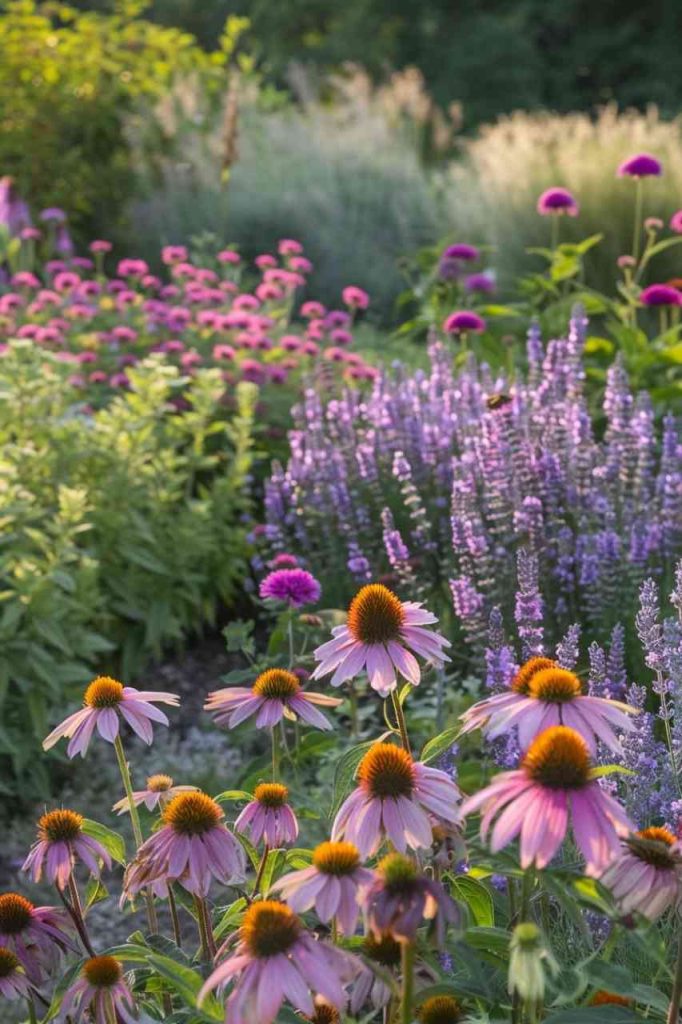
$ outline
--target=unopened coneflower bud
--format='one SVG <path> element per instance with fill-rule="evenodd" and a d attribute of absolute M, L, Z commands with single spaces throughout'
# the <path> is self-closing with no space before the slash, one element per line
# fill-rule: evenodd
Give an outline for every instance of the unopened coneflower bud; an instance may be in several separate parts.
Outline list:
<path fill-rule="evenodd" d="M 540 930 L 533 922 L 523 922 L 516 926 L 511 938 L 508 983 L 510 993 L 516 992 L 527 1003 L 540 1003 L 544 998 L 546 983 L 546 973 L 556 974 L 559 969 L 558 963 L 547 946 Z"/>

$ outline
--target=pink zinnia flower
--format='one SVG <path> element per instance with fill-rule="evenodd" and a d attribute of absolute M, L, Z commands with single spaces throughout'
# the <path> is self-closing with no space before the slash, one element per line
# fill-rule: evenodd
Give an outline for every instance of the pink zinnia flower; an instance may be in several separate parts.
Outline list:
<path fill-rule="evenodd" d="M 537 212 L 542 216 L 566 214 L 570 216 L 577 216 L 579 209 L 578 204 L 574 197 L 567 189 L 559 187 L 552 187 L 543 192 L 538 199 L 537 204 Z"/>
<path fill-rule="evenodd" d="M 31 999 L 31 986 L 28 978 L 19 961 L 18 957 L 10 950 L 5 947 L 0 947 L 0 996 L 8 1000 L 22 999 Z"/>
<path fill-rule="evenodd" d="M 483 333 L 486 328 L 486 322 L 481 316 L 474 312 L 469 310 L 460 310 L 449 315 L 443 323 L 443 330 L 447 333 L 466 333 L 471 331 L 475 333 Z"/>
<path fill-rule="evenodd" d="M 210 976 L 199 993 L 199 1006 L 209 991 L 233 986 L 226 1004 L 226 1024 L 269 1024 L 276 1018 L 285 999 L 309 1019 L 315 1011 L 314 995 L 319 994 L 340 1011 L 345 1007 L 347 996 L 344 985 L 352 981 L 360 966 L 352 955 L 316 939 L 303 926 L 296 914 L 284 904 L 268 900 L 253 902 L 246 912 L 238 933 L 239 938 L 235 948 Z M 229 950 L 229 939 L 218 955 Z"/>
<path fill-rule="evenodd" d="M 333 639 L 320 646 L 314 653 L 319 664 L 313 674 L 315 680 L 332 673 L 331 686 L 338 686 L 366 670 L 372 688 L 385 697 L 397 686 L 397 672 L 413 685 L 418 685 L 421 677 L 420 667 L 412 651 L 424 658 L 429 663 L 440 667 L 449 659 L 442 650 L 450 644 L 445 638 L 427 628 L 438 620 L 418 602 L 401 602 L 395 594 L 382 584 L 370 584 L 361 588 L 350 605 L 346 624 L 332 628 Z"/>
<path fill-rule="evenodd" d="M 435 929 L 437 945 L 442 946 L 447 925 L 460 926 L 461 916 L 457 907 L 440 883 L 420 873 L 415 860 L 400 853 L 390 853 L 377 865 L 377 876 L 366 896 L 366 908 L 369 927 L 377 940 L 387 934 L 400 941 L 413 941 L 423 921 L 430 921 Z"/>
<path fill-rule="evenodd" d="M 278 848 L 295 841 L 298 835 L 298 822 L 288 802 L 288 787 L 278 783 L 261 783 L 255 788 L 253 800 L 248 803 L 237 819 L 234 826 L 236 831 L 249 836 L 254 846 L 258 846 L 262 839 L 269 848 Z"/>
<path fill-rule="evenodd" d="M 322 730 L 329 730 L 333 727 L 326 717 L 312 705 L 334 707 L 340 704 L 341 700 L 318 693 L 302 691 L 298 677 L 292 672 L 282 669 L 270 669 L 260 674 L 251 688 L 232 687 L 210 692 L 204 710 L 214 713 L 216 722 L 231 729 L 253 715 L 257 715 L 255 724 L 259 728 L 273 728 L 284 718 L 297 718 Z"/>
<path fill-rule="evenodd" d="M 508 691 L 480 701 L 461 716 L 463 723 L 462 734 L 480 727 L 489 739 L 495 739 L 517 727 L 520 746 L 524 751 L 535 736 L 552 726 L 565 725 L 575 730 L 583 736 L 592 755 L 596 753 L 597 741 L 601 740 L 609 749 L 622 754 L 622 744 L 613 729 L 629 732 L 634 728 L 629 716 L 638 714 L 638 709 L 617 701 L 584 695 L 580 680 L 574 673 L 562 668 L 552 660 L 542 657 L 535 657 L 526 662 L 516 674 Z"/>
<path fill-rule="evenodd" d="M 96 678 L 87 688 L 84 695 L 84 707 L 64 720 L 43 742 L 43 748 L 49 751 L 63 736 L 71 739 L 66 752 L 71 759 L 78 754 L 85 756 L 95 728 L 103 739 L 113 743 L 119 734 L 121 716 L 144 742 L 151 744 L 153 738 L 152 721 L 168 726 L 168 717 L 153 704 L 157 701 L 175 707 L 179 706 L 179 698 L 170 692 L 140 691 L 132 687 L 125 687 L 119 682 L 107 676 Z"/>
<path fill-rule="evenodd" d="M 662 173 L 662 166 L 659 160 L 653 156 L 647 153 L 641 153 L 630 157 L 621 163 L 617 172 L 617 176 L 622 177 L 628 176 L 638 178 L 642 178 L 650 176 L 660 176 Z"/>
<path fill-rule="evenodd" d="M 43 814 L 38 823 L 38 839 L 31 849 L 21 869 L 29 872 L 34 882 L 38 883 L 44 873 L 49 882 L 56 883 L 59 889 L 65 889 L 77 861 L 84 863 L 93 877 L 99 878 L 101 873 L 101 862 L 111 870 L 111 857 L 106 849 L 83 830 L 84 820 L 80 814 L 67 809 L 60 809 Z"/>
<path fill-rule="evenodd" d="M 368 293 L 362 289 L 356 286 L 346 286 L 342 292 L 342 298 L 344 303 L 352 309 L 365 310 L 369 307 L 370 299 Z"/>
<path fill-rule="evenodd" d="M 574 838 L 585 859 L 587 874 L 599 875 L 620 847 L 620 836 L 631 830 L 632 826 L 623 808 L 601 788 L 592 771 L 587 743 L 579 733 L 565 726 L 556 726 L 548 729 L 534 739 L 524 756 L 519 769 L 501 773 L 482 791 L 466 800 L 461 808 L 463 817 L 482 808 L 481 837 L 485 841 L 495 818 L 489 847 L 496 853 L 520 835 L 520 862 L 523 870 L 533 864 L 542 869 L 553 859 L 567 833 L 570 811 Z"/>
<path fill-rule="evenodd" d="M 245 857 L 242 847 L 222 822 L 224 814 L 219 805 L 204 793 L 197 791 L 178 795 L 165 806 L 162 816 L 162 827 L 143 843 L 126 872 L 124 883 L 125 895 L 132 896 L 151 885 L 159 884 L 163 887 L 177 880 L 187 891 L 206 898 L 213 878 L 227 886 L 243 880 L 245 872 Z"/>
<path fill-rule="evenodd" d="M 0 946 L 8 949 L 16 955 L 31 982 L 38 985 L 55 969 L 61 955 L 68 950 L 75 953 L 76 949 L 71 936 L 71 924 L 64 911 L 47 906 L 37 907 L 26 898 L 14 892 L 0 894 Z"/>
<path fill-rule="evenodd" d="M 293 608 L 301 607 L 306 604 L 314 604 L 319 600 L 321 593 L 321 586 L 314 576 L 305 570 L 299 568 L 275 570 L 266 576 L 260 584 L 259 593 L 261 598 L 278 600 L 286 603 Z"/>
<path fill-rule="evenodd" d="M 196 792 L 198 787 L 185 785 L 175 786 L 172 777 L 165 774 L 157 774 L 148 777 L 146 789 L 133 792 L 133 801 L 136 807 L 144 804 L 149 811 L 156 809 L 159 805 L 162 807 L 169 802 L 177 795 L 184 792 Z M 112 809 L 121 814 L 130 812 L 130 804 L 127 796 L 114 804 Z"/>
<path fill-rule="evenodd" d="M 138 1019 L 132 995 L 124 979 L 121 963 L 111 956 L 98 956 L 86 960 L 76 980 L 69 986 L 64 995 L 61 1006 L 62 1013 L 66 1015 L 73 1014 L 77 1021 L 82 1020 L 84 1012 L 88 1011 L 93 1024 L 109 1024 L 113 1019 L 120 1020 L 125 1024 L 136 1024 Z"/>
<path fill-rule="evenodd" d="M 372 856 L 386 838 L 402 853 L 408 848 L 429 848 L 434 840 L 430 813 L 440 822 L 455 825 L 459 820 L 460 792 L 454 782 L 443 772 L 413 760 L 407 750 L 389 743 L 380 742 L 373 745 L 361 760 L 357 774 L 359 785 L 342 804 L 333 823 L 332 840 L 345 840 L 356 845 L 363 858 Z"/>
<path fill-rule="evenodd" d="M 653 921 L 670 908 L 678 908 L 682 902 L 682 843 L 666 828 L 650 827 L 625 837 L 620 851 L 601 876 L 600 881 L 611 893 L 624 915 L 636 911 Z"/>
<path fill-rule="evenodd" d="M 362 898 L 374 879 L 374 872 L 361 866 L 359 850 L 352 843 L 331 841 L 318 845 L 314 852 L 311 866 L 284 875 L 272 887 L 272 891 L 281 892 L 284 900 L 295 912 L 304 913 L 314 906 L 318 918 L 325 923 L 337 919 L 340 932 L 346 936 L 355 934 Z"/>

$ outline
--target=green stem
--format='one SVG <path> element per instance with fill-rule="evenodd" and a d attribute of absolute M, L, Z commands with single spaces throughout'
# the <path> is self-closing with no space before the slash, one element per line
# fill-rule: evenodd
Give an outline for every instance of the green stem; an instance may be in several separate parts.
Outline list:
<path fill-rule="evenodd" d="M 202 960 L 206 961 L 210 960 L 210 950 L 207 932 L 202 899 L 195 895 L 194 900 L 200 939 L 200 944 L 201 948 L 200 953 Z"/>
<path fill-rule="evenodd" d="M 643 199 L 643 180 L 637 177 L 636 181 L 635 204 L 634 219 L 633 242 L 633 256 L 635 261 L 639 261 L 639 256 L 641 232 L 642 211 Z"/>
<path fill-rule="evenodd" d="M 120 735 L 116 735 L 114 743 L 119 769 L 129 805 L 130 816 L 137 850 L 142 846 L 143 837 L 138 809 L 135 804 L 131 778 Z M 152 934 L 158 934 L 158 923 L 151 888 L 146 888 L 145 895 L 147 918 L 149 929 Z"/>
<path fill-rule="evenodd" d="M 559 237 L 559 214 L 550 214 L 551 230 L 551 239 L 550 241 L 552 253 L 554 253 L 558 247 Z"/>
<path fill-rule="evenodd" d="M 105 993 L 104 1007 L 105 1009 L 105 1016 L 108 1024 L 118 1024 L 117 1019 L 117 1015 L 113 1001 L 113 998 L 110 993 Z"/>
<path fill-rule="evenodd" d="M 679 1024 L 680 1012 L 680 1006 L 682 1002 L 682 934 L 679 940 L 679 945 L 670 1005 L 667 1018 L 667 1024 Z"/>
<path fill-rule="evenodd" d="M 96 955 L 90 940 L 88 933 L 82 906 L 76 882 L 72 873 L 69 877 L 68 886 L 71 903 L 70 907 L 71 914 L 82 942 L 89 956 L 93 957 Z"/>
<path fill-rule="evenodd" d="M 352 680 L 349 685 L 349 695 L 351 722 L 351 734 L 353 739 L 357 739 L 359 735 L 358 697 Z"/>
<path fill-rule="evenodd" d="M 294 643 L 293 620 L 293 611 L 290 611 L 288 617 L 287 630 L 289 653 L 289 669 L 291 670 L 294 665 Z"/>
<path fill-rule="evenodd" d="M 276 782 L 278 778 L 279 764 L 279 744 L 277 728 L 278 727 L 274 726 L 271 728 L 272 750 L 272 781 Z"/>
<path fill-rule="evenodd" d="M 534 876 L 532 868 L 528 868 L 523 875 L 521 900 L 520 915 L 520 921 L 523 922 L 531 920 L 530 913 L 530 905 L 531 897 L 534 885 Z"/>
<path fill-rule="evenodd" d="M 269 854 L 271 848 L 266 844 L 264 848 L 257 872 L 256 878 L 254 883 L 253 894 L 255 897 L 259 892 L 262 879 Z"/>
<path fill-rule="evenodd" d="M 403 748 L 411 755 L 411 751 L 403 708 L 398 694 L 396 689 L 392 691 L 392 701 L 396 716 L 402 744 Z"/>
<path fill-rule="evenodd" d="M 414 970 L 415 948 L 413 942 L 403 942 L 401 948 L 402 986 L 401 1011 L 401 1024 L 412 1024 L 412 1012 L 414 985 Z"/>
<path fill-rule="evenodd" d="M 172 890 L 172 886 L 169 885 L 168 890 L 168 900 L 175 942 L 180 950 L 182 947 L 182 939 L 181 930 L 175 897 Z"/>
<path fill-rule="evenodd" d="M 27 999 L 29 1016 L 29 1024 L 37 1024 L 37 1020 L 38 1020 L 33 999 L 30 995 Z"/>

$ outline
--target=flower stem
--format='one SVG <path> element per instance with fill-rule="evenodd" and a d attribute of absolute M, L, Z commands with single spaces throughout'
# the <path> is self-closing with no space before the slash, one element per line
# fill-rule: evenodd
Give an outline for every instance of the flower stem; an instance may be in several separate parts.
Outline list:
<path fill-rule="evenodd" d="M 72 874 L 70 874 L 68 884 L 70 899 L 70 911 L 83 945 L 90 957 L 94 957 L 95 953 L 88 934 L 86 923 L 76 881 Z"/>
<path fill-rule="evenodd" d="M 37 1024 L 37 1016 L 32 996 L 28 996 L 27 1001 L 28 1005 L 29 1019 L 29 1024 Z"/>
<path fill-rule="evenodd" d="M 294 643 L 293 620 L 293 609 L 291 609 L 288 615 L 287 630 L 289 654 L 289 664 L 288 666 L 290 670 L 294 667 Z"/>
<path fill-rule="evenodd" d="M 680 936 L 677 959 L 670 1005 L 667 1018 L 667 1024 L 679 1024 L 680 1012 L 680 1006 L 682 1002 L 682 936 Z"/>
<path fill-rule="evenodd" d="M 211 922 L 210 915 L 207 904 L 206 899 L 195 895 L 195 904 L 200 935 L 201 943 L 201 954 L 203 959 L 210 961 L 214 959 L 216 954 L 216 949 Z"/>
<path fill-rule="evenodd" d="M 170 884 L 168 890 L 168 900 L 175 942 L 180 950 L 182 947 L 182 936 L 179 918 L 175 898 Z"/>
<path fill-rule="evenodd" d="M 559 214 L 550 214 L 551 234 L 550 246 L 553 254 L 555 252 L 558 246 L 559 238 Z"/>
<path fill-rule="evenodd" d="M 270 850 L 269 844 L 266 844 L 259 864 L 253 890 L 253 896 L 256 896 L 260 892 L 260 887 Z"/>
<path fill-rule="evenodd" d="M 279 768 L 279 742 L 277 728 L 274 724 L 271 729 L 272 749 L 272 781 L 276 782 L 278 778 Z"/>
<path fill-rule="evenodd" d="M 411 1024 L 412 1020 L 412 1011 L 414 984 L 414 968 L 415 948 L 413 942 L 402 942 L 401 949 L 402 985 L 401 1010 L 401 1014 L 400 1018 L 401 1024 Z"/>
<path fill-rule="evenodd" d="M 404 713 L 401 701 L 396 689 L 392 691 L 392 701 L 396 716 L 402 744 L 407 753 L 411 755 L 411 750 L 409 741 Z"/>
<path fill-rule="evenodd" d="M 633 256 L 636 262 L 639 260 L 642 212 L 643 194 L 643 181 L 640 177 L 636 179 L 635 203 L 633 241 Z"/>
<path fill-rule="evenodd" d="M 129 805 L 130 816 L 137 850 L 143 844 L 143 837 L 138 809 L 135 804 L 130 773 L 120 736 L 116 735 L 114 743 L 119 769 Z M 147 918 L 149 929 L 152 934 L 158 933 L 158 923 L 151 888 L 146 888 L 145 895 Z"/>

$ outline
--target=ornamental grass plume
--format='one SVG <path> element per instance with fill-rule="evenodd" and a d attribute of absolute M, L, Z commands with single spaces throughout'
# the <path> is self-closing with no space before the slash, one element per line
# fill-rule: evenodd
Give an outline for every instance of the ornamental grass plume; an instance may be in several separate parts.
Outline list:
<path fill-rule="evenodd" d="M 148 745 L 153 739 L 152 721 L 168 726 L 168 717 L 153 705 L 160 702 L 177 708 L 180 698 L 170 692 L 140 691 L 132 687 L 126 687 L 115 679 L 103 676 L 93 680 L 85 690 L 82 709 L 71 715 L 52 731 L 43 742 L 43 748 L 49 751 L 62 737 L 70 738 L 67 753 L 71 759 L 80 753 L 84 758 L 95 729 L 104 740 L 114 744 L 119 735 L 121 718 L 126 721 L 137 735 Z"/>
<path fill-rule="evenodd" d="M 388 696 L 396 687 L 398 674 L 414 685 L 418 685 L 421 678 L 421 670 L 413 652 L 424 658 L 429 663 L 440 668 L 448 659 L 443 650 L 450 642 L 427 627 L 437 622 L 435 615 L 423 609 L 421 602 L 403 602 L 383 584 L 369 584 L 360 589 L 350 604 L 346 624 L 332 628 L 333 639 L 317 648 L 314 653 L 318 664 L 312 676 L 315 680 L 331 674 L 331 686 L 338 686 L 366 671 L 371 686 L 382 696 Z"/>
<path fill-rule="evenodd" d="M 175 882 L 198 897 L 206 898 L 213 879 L 225 885 L 231 885 L 244 879 L 246 867 L 245 855 L 241 845 L 223 824 L 224 813 L 216 802 L 200 791 L 178 794 L 163 808 L 161 828 L 142 844 L 125 872 L 124 893 L 129 898 L 153 885 L 161 892 Z"/>
<path fill-rule="evenodd" d="M 319 920 L 327 924 L 336 918 L 340 933 L 349 937 L 354 934 L 365 892 L 373 882 L 375 872 L 362 866 L 359 851 L 351 842 L 327 841 L 317 846 L 313 853 L 311 866 L 287 874 L 279 878 L 271 887 L 272 892 L 281 893 L 283 899 L 296 913 L 304 913 L 314 907 Z"/>
<path fill-rule="evenodd" d="M 38 820 L 38 837 L 22 866 L 22 870 L 28 872 L 35 883 L 39 882 L 43 876 L 61 890 L 66 888 L 76 864 L 82 862 L 94 878 L 99 878 L 104 864 L 110 871 L 112 864 L 110 854 L 104 846 L 83 830 L 84 820 L 81 814 L 68 809 L 58 809 L 46 813 Z"/>
<path fill-rule="evenodd" d="M 525 750 L 536 736 L 549 727 L 564 725 L 576 730 L 585 740 L 592 756 L 596 755 L 598 741 L 603 743 L 611 750 L 622 754 L 623 748 L 617 732 L 630 732 L 634 728 L 630 717 L 639 713 L 639 709 L 622 702 L 585 694 L 583 685 L 575 673 L 563 668 L 551 659 L 535 657 L 528 660 L 512 678 L 508 691 L 494 695 L 478 702 L 461 716 L 463 723 L 462 734 L 480 727 L 488 739 L 496 739 L 516 728 L 521 749 Z"/>
<path fill-rule="evenodd" d="M 487 787 L 464 801 L 461 811 L 463 817 L 481 809 L 482 815 L 480 828 L 481 840 L 488 841 L 492 852 L 497 852 L 520 836 L 520 863 L 524 870 L 532 866 L 542 869 L 552 861 L 568 832 L 570 814 L 573 836 L 585 860 L 587 875 L 599 875 L 619 850 L 620 840 L 632 827 L 625 811 L 616 800 L 601 788 L 593 772 L 587 743 L 578 732 L 565 726 L 554 726 L 537 735 L 525 752 L 518 769 L 498 774 Z"/>
<path fill-rule="evenodd" d="M 209 693 L 204 709 L 214 715 L 216 723 L 232 729 L 250 717 L 256 716 L 256 728 L 275 728 L 283 718 L 296 719 L 322 730 L 332 730 L 332 724 L 315 706 L 336 707 L 343 701 L 317 692 L 304 691 L 297 675 L 286 669 L 269 669 L 259 675 L 251 688 L 237 687 L 225 688 Z"/>
<path fill-rule="evenodd" d="M 410 849 L 429 848 L 433 840 L 432 817 L 446 825 L 456 825 L 460 819 L 459 805 L 461 797 L 457 786 L 444 772 L 415 761 L 406 750 L 393 744 L 380 742 L 373 745 L 362 758 L 357 773 L 359 785 L 342 804 L 334 820 L 331 837 L 333 841 L 345 840 L 355 845 L 363 858 L 374 855 L 384 841 L 389 841 L 400 853 Z"/>
<path fill-rule="evenodd" d="M 667 829 L 660 827 L 648 827 L 623 838 L 621 848 L 599 879 L 609 891 L 624 915 L 637 911 L 653 922 L 669 909 L 678 910 L 682 904 L 682 842 Z"/>
<path fill-rule="evenodd" d="M 314 996 L 319 995 L 338 1010 L 343 1010 L 347 1001 L 345 986 L 353 979 L 359 967 L 355 957 L 325 942 L 315 939 L 292 910 L 284 904 L 269 900 L 262 900 L 252 904 L 245 913 L 234 949 L 230 950 L 230 939 L 217 954 L 226 957 L 211 974 L 199 993 L 199 1006 L 210 991 L 231 988 L 226 1003 L 226 1024 L 272 1024 L 286 999 L 301 1014 L 310 1018 L 315 1012 Z"/>

